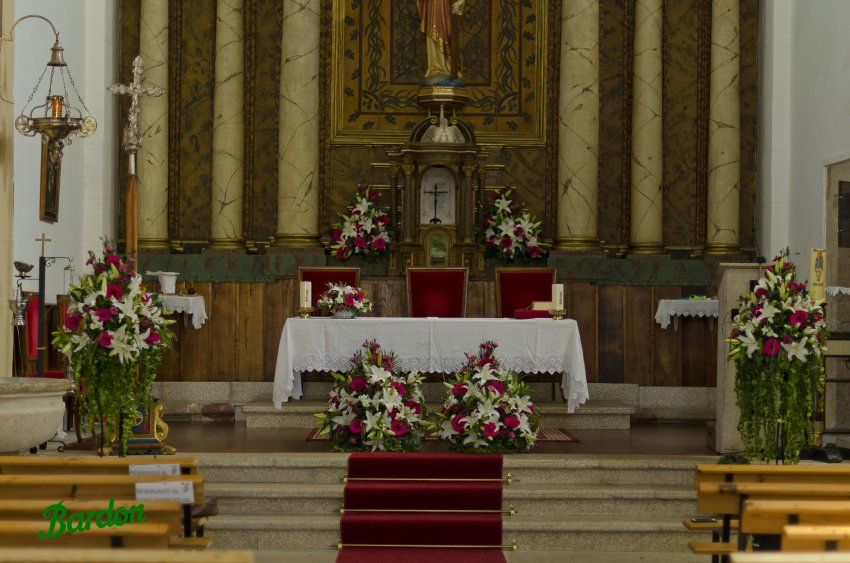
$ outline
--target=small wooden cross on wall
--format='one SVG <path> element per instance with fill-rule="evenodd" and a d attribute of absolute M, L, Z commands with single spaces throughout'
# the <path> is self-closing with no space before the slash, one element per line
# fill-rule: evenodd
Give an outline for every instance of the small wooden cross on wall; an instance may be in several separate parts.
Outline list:
<path fill-rule="evenodd" d="M 35 242 L 40 242 L 41 244 L 41 255 L 43 258 L 45 251 L 45 244 L 48 242 L 52 242 L 52 239 L 46 238 L 45 233 L 42 232 L 40 238 L 35 239 Z"/>

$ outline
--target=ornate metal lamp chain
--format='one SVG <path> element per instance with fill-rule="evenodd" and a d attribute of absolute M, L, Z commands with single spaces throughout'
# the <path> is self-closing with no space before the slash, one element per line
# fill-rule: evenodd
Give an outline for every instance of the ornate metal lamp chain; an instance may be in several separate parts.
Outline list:
<path fill-rule="evenodd" d="M 90 115 L 91 113 L 82 97 L 79 93 L 72 75 L 70 70 L 68 67 L 68 77 L 74 91 L 81 104 L 87 115 Z"/>
<path fill-rule="evenodd" d="M 46 65 L 39 78 L 35 87 L 30 94 L 25 105 L 22 109 L 21 114 L 25 114 L 27 109 L 32 101 L 34 96 L 38 90 L 41 83 L 47 71 L 48 67 Z"/>

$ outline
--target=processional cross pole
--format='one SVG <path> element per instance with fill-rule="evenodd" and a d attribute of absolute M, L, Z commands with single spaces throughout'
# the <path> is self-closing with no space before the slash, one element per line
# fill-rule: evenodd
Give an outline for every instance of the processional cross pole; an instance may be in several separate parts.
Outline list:
<path fill-rule="evenodd" d="M 122 145 L 128 156 L 128 184 L 125 201 L 125 220 L 126 256 L 136 255 L 137 247 L 138 232 L 137 223 L 137 193 L 136 154 L 142 145 L 142 133 L 139 127 L 140 108 L 139 103 L 140 96 L 145 95 L 156 97 L 160 96 L 164 93 L 164 89 L 157 85 L 144 86 L 141 79 L 144 68 L 142 57 L 137 55 L 133 60 L 132 71 L 133 81 L 127 85 L 119 83 L 111 85 L 106 89 L 111 93 L 117 95 L 128 95 L 130 99 L 130 108 L 128 112 L 128 123 L 123 132 Z"/>

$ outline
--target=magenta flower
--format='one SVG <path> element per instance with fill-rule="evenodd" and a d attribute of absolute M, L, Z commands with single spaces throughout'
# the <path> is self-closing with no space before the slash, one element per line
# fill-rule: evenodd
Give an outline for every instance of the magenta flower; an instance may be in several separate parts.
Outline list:
<path fill-rule="evenodd" d="M 400 420 L 394 420 L 391 422 L 390 429 L 395 435 L 400 437 L 405 435 L 408 431 L 408 427 L 406 423 Z"/>
<path fill-rule="evenodd" d="M 505 417 L 504 424 L 505 426 L 511 429 L 517 429 L 520 425 L 520 421 L 517 417 L 511 416 Z"/>
<path fill-rule="evenodd" d="M 112 255 L 108 255 L 105 260 L 106 264 L 113 265 L 117 266 L 122 263 L 121 262 L 121 258 L 117 255 L 113 254 Z"/>
<path fill-rule="evenodd" d="M 361 248 L 365 248 L 366 246 L 366 240 L 362 237 L 358 236 L 357 238 L 356 236 L 354 243 L 356 247 Z"/>
<path fill-rule="evenodd" d="M 485 438 L 491 439 L 498 436 L 498 431 L 495 423 L 491 422 L 487 422 L 482 427 L 482 433 Z"/>
<path fill-rule="evenodd" d="M 779 339 L 774 338 L 768 338 L 763 345 L 762 351 L 763 355 L 772 357 L 777 355 L 781 348 Z"/>
<path fill-rule="evenodd" d="M 338 247 L 336 251 L 336 255 L 337 259 L 342 260 L 345 256 L 345 247 Z"/>
<path fill-rule="evenodd" d="M 358 435 L 362 433 L 364 426 L 362 420 L 355 418 L 349 425 L 349 429 L 352 434 Z"/>
<path fill-rule="evenodd" d="M 111 309 L 104 308 L 100 308 L 95 311 L 95 315 L 101 323 L 107 322 L 112 318 L 113 314 Z"/>
<path fill-rule="evenodd" d="M 111 346 L 113 340 L 113 336 L 105 331 L 100 334 L 97 341 L 97 344 L 102 347 L 107 348 Z"/>
<path fill-rule="evenodd" d="M 414 411 L 415 414 L 420 414 L 421 412 L 421 405 L 417 402 L 413 400 L 409 400 L 404 403 L 408 408 L 409 408 Z"/>
<path fill-rule="evenodd" d="M 404 384 L 400 382 L 396 381 L 394 381 L 389 384 L 389 387 L 395 389 L 399 395 L 403 397 L 406 393 L 406 388 Z"/>
<path fill-rule="evenodd" d="M 502 238 L 502 240 L 501 245 L 503 249 L 507 249 L 511 247 L 512 247 L 513 243 L 511 239 L 507 236 Z"/>
<path fill-rule="evenodd" d="M 458 414 L 451 419 L 451 425 L 453 429 L 457 432 L 462 432 L 466 429 L 467 425 L 466 418 L 464 414 Z"/>
<path fill-rule="evenodd" d="M 350 382 L 349 386 L 353 391 L 357 392 L 361 392 L 366 388 L 367 384 L 366 379 L 362 377 L 354 377 Z"/>
<path fill-rule="evenodd" d="M 340 228 L 334 228 L 332 232 L 332 239 L 334 242 L 338 242 L 341 238 L 342 233 L 342 229 Z"/>
<path fill-rule="evenodd" d="M 781 339 L 783 344 L 791 344 L 793 341 L 793 339 L 791 335 L 786 334 Z"/>
<path fill-rule="evenodd" d="M 760 300 L 765 299 L 769 296 L 769 292 L 764 288 L 760 287 L 755 290 L 754 294 L 756 298 Z"/>
<path fill-rule="evenodd" d="M 807 319 L 807 315 L 806 311 L 802 310 L 797 310 L 792 313 L 789 318 L 789 322 L 792 326 L 797 328 L 802 327 L 806 323 Z"/>
<path fill-rule="evenodd" d="M 114 298 L 120 300 L 124 296 L 124 292 L 120 285 L 113 284 L 108 284 L 106 294 L 107 299 Z"/>
<path fill-rule="evenodd" d="M 468 387 L 463 384 L 457 383 L 452 386 L 452 394 L 457 397 L 463 396 L 468 391 Z"/>
<path fill-rule="evenodd" d="M 68 315 L 65 319 L 64 324 L 65 328 L 70 331 L 76 331 L 79 327 L 83 319 L 82 315 L 77 313 L 73 313 Z"/>
<path fill-rule="evenodd" d="M 382 250 L 386 248 L 386 239 L 382 238 L 376 238 L 374 241 L 374 245 L 377 250 Z"/>
<path fill-rule="evenodd" d="M 148 336 L 144 341 L 150 346 L 157 345 L 161 340 L 161 335 L 156 331 L 152 330 Z"/>
<path fill-rule="evenodd" d="M 493 380 L 495 381 L 488 381 L 485 387 L 493 391 L 497 394 L 500 395 L 504 394 L 505 390 L 503 384 L 499 381 Z"/>

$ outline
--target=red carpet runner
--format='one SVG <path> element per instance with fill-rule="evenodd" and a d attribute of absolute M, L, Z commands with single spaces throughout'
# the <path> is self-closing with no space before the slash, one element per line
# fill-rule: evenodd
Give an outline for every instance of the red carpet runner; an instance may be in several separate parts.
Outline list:
<path fill-rule="evenodd" d="M 337 563 L 425 563 L 435 561 L 442 563 L 505 563 L 506 559 L 498 546 L 502 545 L 502 455 L 353 453 L 348 460 L 348 481 L 345 486 L 344 509 L 340 524 L 341 544 L 360 547 L 344 547 L 339 553 Z M 439 547 L 400 547 L 411 546 L 441 546 Z"/>

